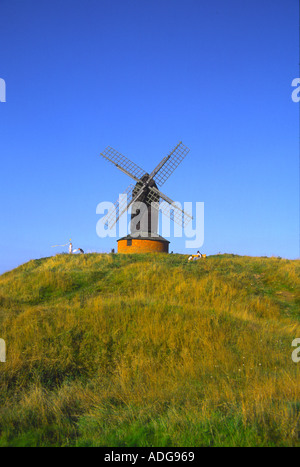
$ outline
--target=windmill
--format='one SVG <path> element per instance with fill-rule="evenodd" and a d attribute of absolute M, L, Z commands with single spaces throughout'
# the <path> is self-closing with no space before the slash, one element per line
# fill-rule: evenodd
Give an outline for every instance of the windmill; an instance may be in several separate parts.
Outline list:
<path fill-rule="evenodd" d="M 134 180 L 135 184 L 130 184 L 122 195 L 114 205 L 112 209 L 103 217 L 102 222 L 110 228 L 112 228 L 123 214 L 132 206 L 131 222 L 129 235 L 118 240 L 118 252 L 142 252 L 155 251 L 168 252 L 168 246 L 169 242 L 158 234 L 158 218 L 160 210 L 176 223 L 183 227 L 192 220 L 192 216 L 184 211 L 174 203 L 175 202 L 159 190 L 166 181 L 186 156 L 190 150 L 180 141 L 173 150 L 166 156 L 161 161 L 150 174 L 141 168 L 133 162 L 109 146 L 100 155 L 113 164 L 120 170 Z"/>

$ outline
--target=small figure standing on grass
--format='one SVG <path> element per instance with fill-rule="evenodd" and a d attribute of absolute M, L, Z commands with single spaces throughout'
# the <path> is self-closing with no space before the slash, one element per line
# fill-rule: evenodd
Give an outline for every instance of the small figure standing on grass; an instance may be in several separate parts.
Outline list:
<path fill-rule="evenodd" d="M 73 254 L 72 253 L 73 246 L 70 240 L 69 249 L 69 254 Z"/>

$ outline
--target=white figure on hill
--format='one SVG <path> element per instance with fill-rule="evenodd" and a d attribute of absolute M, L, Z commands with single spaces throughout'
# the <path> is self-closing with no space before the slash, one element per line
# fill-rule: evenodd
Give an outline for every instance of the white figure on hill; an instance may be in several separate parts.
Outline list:
<path fill-rule="evenodd" d="M 188 261 L 193 261 L 198 260 L 202 258 L 202 253 L 201 255 L 200 250 L 199 252 L 198 250 L 196 255 L 191 255 L 188 259 Z"/>
<path fill-rule="evenodd" d="M 69 249 L 69 254 L 73 254 L 72 253 L 73 246 L 70 240 Z"/>

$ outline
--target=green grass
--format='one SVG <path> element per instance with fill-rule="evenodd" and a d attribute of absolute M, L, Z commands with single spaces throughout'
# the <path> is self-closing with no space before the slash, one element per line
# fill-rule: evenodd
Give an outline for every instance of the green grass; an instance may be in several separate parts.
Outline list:
<path fill-rule="evenodd" d="M 32 261 L 0 276 L 0 337 L 6 340 L 8 361 L 0 364 L 0 446 L 294 446 L 299 445 L 300 400 L 299 395 L 299 364 L 292 362 L 292 340 L 300 336 L 299 310 L 300 292 L 299 282 L 300 261 L 275 258 L 255 258 L 230 255 L 210 256 L 204 260 L 188 263 L 186 256 L 157 254 L 131 255 L 63 255 Z"/>

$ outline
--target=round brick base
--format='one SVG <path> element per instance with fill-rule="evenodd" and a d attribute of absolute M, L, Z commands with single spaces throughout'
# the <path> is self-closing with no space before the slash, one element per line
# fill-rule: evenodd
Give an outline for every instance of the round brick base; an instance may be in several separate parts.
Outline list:
<path fill-rule="evenodd" d="M 162 237 L 154 238 L 135 238 L 128 236 L 118 240 L 118 253 L 148 253 L 152 252 L 164 253 L 168 253 L 169 242 Z"/>

